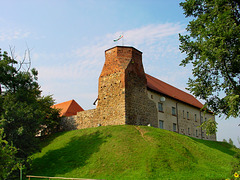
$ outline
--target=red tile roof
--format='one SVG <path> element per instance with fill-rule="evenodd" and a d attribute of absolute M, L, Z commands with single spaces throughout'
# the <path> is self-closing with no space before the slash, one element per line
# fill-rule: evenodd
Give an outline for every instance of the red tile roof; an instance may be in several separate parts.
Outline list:
<path fill-rule="evenodd" d="M 61 103 L 53 105 L 53 107 L 57 109 L 61 109 L 60 115 L 62 116 L 66 116 L 68 117 L 74 115 L 78 114 L 77 113 L 77 112 L 84 111 L 82 107 L 74 100 L 69 100 L 71 101 L 68 101 Z"/>
<path fill-rule="evenodd" d="M 147 86 L 148 88 L 157 92 L 173 98 L 175 99 L 183 102 L 198 108 L 201 109 L 203 106 L 203 104 L 201 103 L 195 98 L 191 95 L 164 82 L 147 74 L 146 73 L 147 82 Z"/>

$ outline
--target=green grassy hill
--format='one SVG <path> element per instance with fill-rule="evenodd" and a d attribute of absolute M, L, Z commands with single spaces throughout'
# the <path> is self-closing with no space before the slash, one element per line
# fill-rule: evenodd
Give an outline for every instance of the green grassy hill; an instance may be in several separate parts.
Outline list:
<path fill-rule="evenodd" d="M 233 157 L 237 150 L 228 144 L 221 142 L 206 141 L 192 138 L 172 132 L 156 128 L 141 126 L 129 126 L 113 126 L 101 127 L 58 133 L 45 140 L 43 144 L 41 153 L 37 153 L 32 156 L 33 160 L 31 175 L 58 177 L 89 178 L 102 179 L 182 179 L 202 179 L 224 179 L 230 175 L 232 161 L 236 161 Z"/>

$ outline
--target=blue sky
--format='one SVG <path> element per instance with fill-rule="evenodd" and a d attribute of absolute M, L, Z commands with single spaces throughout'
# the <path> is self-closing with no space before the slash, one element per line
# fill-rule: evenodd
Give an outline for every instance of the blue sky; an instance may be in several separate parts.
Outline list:
<path fill-rule="evenodd" d="M 104 61 L 104 51 L 116 45 L 122 45 L 122 41 L 117 42 L 113 42 L 120 34 L 124 33 L 124 45 L 128 46 L 132 46 L 143 52 L 143 61 L 145 72 L 185 91 L 187 81 L 191 74 L 191 66 L 183 67 L 178 66 L 185 55 L 180 53 L 178 35 L 180 33 L 186 33 L 185 29 L 189 20 L 183 15 L 183 11 L 179 5 L 180 0 L 68 0 L 0 0 L 1 7 L 0 20 L 0 48 L 9 52 L 9 47 L 15 47 L 15 54 L 18 60 L 21 60 L 27 47 L 31 50 L 31 55 L 32 67 L 35 67 L 39 72 L 39 82 L 44 95 L 52 94 L 57 103 L 69 100 L 74 99 L 85 109 L 90 109 L 95 108 L 92 104 L 97 96 L 98 86 L 98 80 Z M 226 121 L 224 118 L 216 118 L 219 125 L 217 136 L 219 140 L 232 138 L 236 145 L 240 146 L 237 142 L 237 138 L 240 134 L 239 119 L 231 119 Z"/>

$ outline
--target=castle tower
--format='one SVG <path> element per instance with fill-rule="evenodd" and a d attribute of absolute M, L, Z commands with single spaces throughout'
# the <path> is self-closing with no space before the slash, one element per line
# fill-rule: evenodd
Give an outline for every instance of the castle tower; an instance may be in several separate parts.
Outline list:
<path fill-rule="evenodd" d="M 156 105 L 147 96 L 147 82 L 142 62 L 142 54 L 143 53 L 132 47 L 121 46 L 117 46 L 112 48 L 105 51 L 105 63 L 99 78 L 98 103 L 97 107 L 102 124 L 105 125 L 112 124 L 110 125 L 129 124 L 145 125 L 150 124 L 157 127 L 157 116 Z"/>

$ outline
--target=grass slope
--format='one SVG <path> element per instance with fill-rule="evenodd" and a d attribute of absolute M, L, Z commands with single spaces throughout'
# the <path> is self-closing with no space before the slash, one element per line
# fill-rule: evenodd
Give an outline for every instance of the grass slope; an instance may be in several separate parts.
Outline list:
<path fill-rule="evenodd" d="M 101 127 L 58 133 L 46 140 L 42 145 L 42 151 L 33 155 L 32 175 L 58 177 L 88 178 L 103 179 L 195 179 L 193 180 L 202 179 L 224 179 L 229 176 L 231 169 L 231 162 L 234 161 L 233 155 L 238 151 L 228 144 L 221 142 L 206 141 L 188 137 L 172 132 L 156 128 L 141 126 L 113 126 Z"/>

